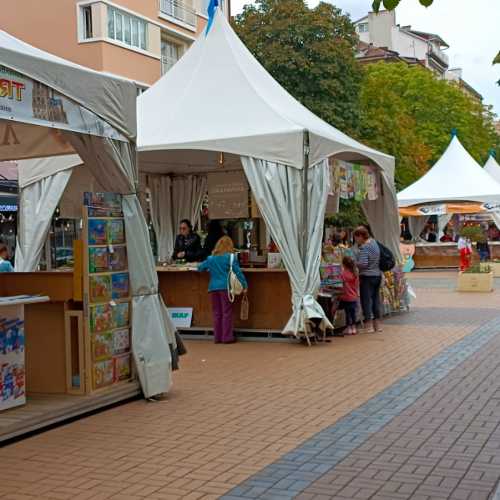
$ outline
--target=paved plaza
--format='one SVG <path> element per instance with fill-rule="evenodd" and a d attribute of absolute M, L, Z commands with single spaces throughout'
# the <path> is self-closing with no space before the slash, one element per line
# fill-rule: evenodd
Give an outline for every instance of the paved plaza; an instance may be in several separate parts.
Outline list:
<path fill-rule="evenodd" d="M 254 498 L 320 500 L 335 499 L 438 499 L 477 500 L 490 498 L 500 477 L 500 291 L 489 294 L 459 294 L 454 291 L 454 273 L 417 273 L 410 276 L 417 295 L 410 312 L 387 320 L 384 333 L 332 339 L 332 343 L 310 347 L 284 342 L 217 345 L 202 341 L 190 341 L 169 400 L 153 403 L 138 400 L 1 448 L 2 478 L 0 482 L 0 499 L 216 499 L 238 500 Z"/>

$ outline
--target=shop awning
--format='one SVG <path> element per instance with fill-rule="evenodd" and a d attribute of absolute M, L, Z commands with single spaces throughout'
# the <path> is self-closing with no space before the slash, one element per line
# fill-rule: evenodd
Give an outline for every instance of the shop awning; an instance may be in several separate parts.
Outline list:
<path fill-rule="evenodd" d="M 404 207 L 427 204 L 441 204 L 449 202 L 472 202 L 493 204 L 500 203 L 500 183 L 496 182 L 474 159 L 455 136 L 442 156 L 426 174 L 413 184 L 399 193 L 397 197 L 400 210 Z"/>

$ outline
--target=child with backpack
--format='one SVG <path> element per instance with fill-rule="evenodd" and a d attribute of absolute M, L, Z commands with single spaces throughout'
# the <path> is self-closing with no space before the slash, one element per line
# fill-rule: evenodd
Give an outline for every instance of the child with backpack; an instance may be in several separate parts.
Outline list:
<path fill-rule="evenodd" d="M 343 291 L 340 297 L 340 308 L 345 311 L 346 321 L 347 327 L 344 333 L 346 335 L 357 335 L 356 324 L 356 315 L 359 298 L 359 280 L 358 271 L 354 260 L 350 257 L 344 255 L 342 263 L 342 271 L 341 276 L 343 283 Z"/>

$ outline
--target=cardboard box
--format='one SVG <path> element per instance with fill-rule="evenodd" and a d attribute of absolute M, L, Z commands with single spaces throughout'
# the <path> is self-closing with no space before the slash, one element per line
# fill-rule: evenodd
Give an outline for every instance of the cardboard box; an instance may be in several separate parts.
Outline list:
<path fill-rule="evenodd" d="M 491 292 L 493 289 L 493 280 L 494 276 L 493 272 L 487 273 L 466 273 L 460 272 L 458 277 L 457 284 L 457 290 L 461 292 Z"/>

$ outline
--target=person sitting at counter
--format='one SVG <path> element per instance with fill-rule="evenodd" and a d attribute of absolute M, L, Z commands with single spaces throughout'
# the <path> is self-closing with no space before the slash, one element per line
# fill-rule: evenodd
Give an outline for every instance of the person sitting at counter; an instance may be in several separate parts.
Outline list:
<path fill-rule="evenodd" d="M 185 219 L 180 222 L 180 234 L 176 236 L 173 255 L 173 260 L 185 260 L 188 262 L 195 262 L 199 260 L 202 254 L 201 241 L 199 235 L 194 232 L 192 224 L 188 219 Z"/>
<path fill-rule="evenodd" d="M 202 251 L 202 260 L 207 259 L 212 253 L 217 243 L 225 234 L 223 228 L 218 220 L 211 220 L 208 225 L 208 231 L 207 236 L 204 243 Z"/>
<path fill-rule="evenodd" d="M 247 281 L 240 268 L 235 252 L 233 242 L 229 236 L 223 236 L 217 243 L 212 255 L 198 266 L 198 271 L 208 271 L 210 274 L 210 278 L 208 291 L 211 297 L 214 326 L 214 339 L 215 343 L 234 343 L 235 339 L 233 329 L 233 312 L 232 303 L 229 297 L 228 282 L 232 259 L 232 267 L 246 294 L 248 287 Z"/>
<path fill-rule="evenodd" d="M 8 259 L 9 258 L 7 245 L 3 243 L 0 243 L 0 272 L 14 272 L 14 269 L 11 263 Z"/>
<path fill-rule="evenodd" d="M 454 240 L 452 235 L 450 234 L 448 229 L 446 228 L 445 228 L 443 236 L 440 238 L 440 242 L 447 243 L 453 242 Z"/>

